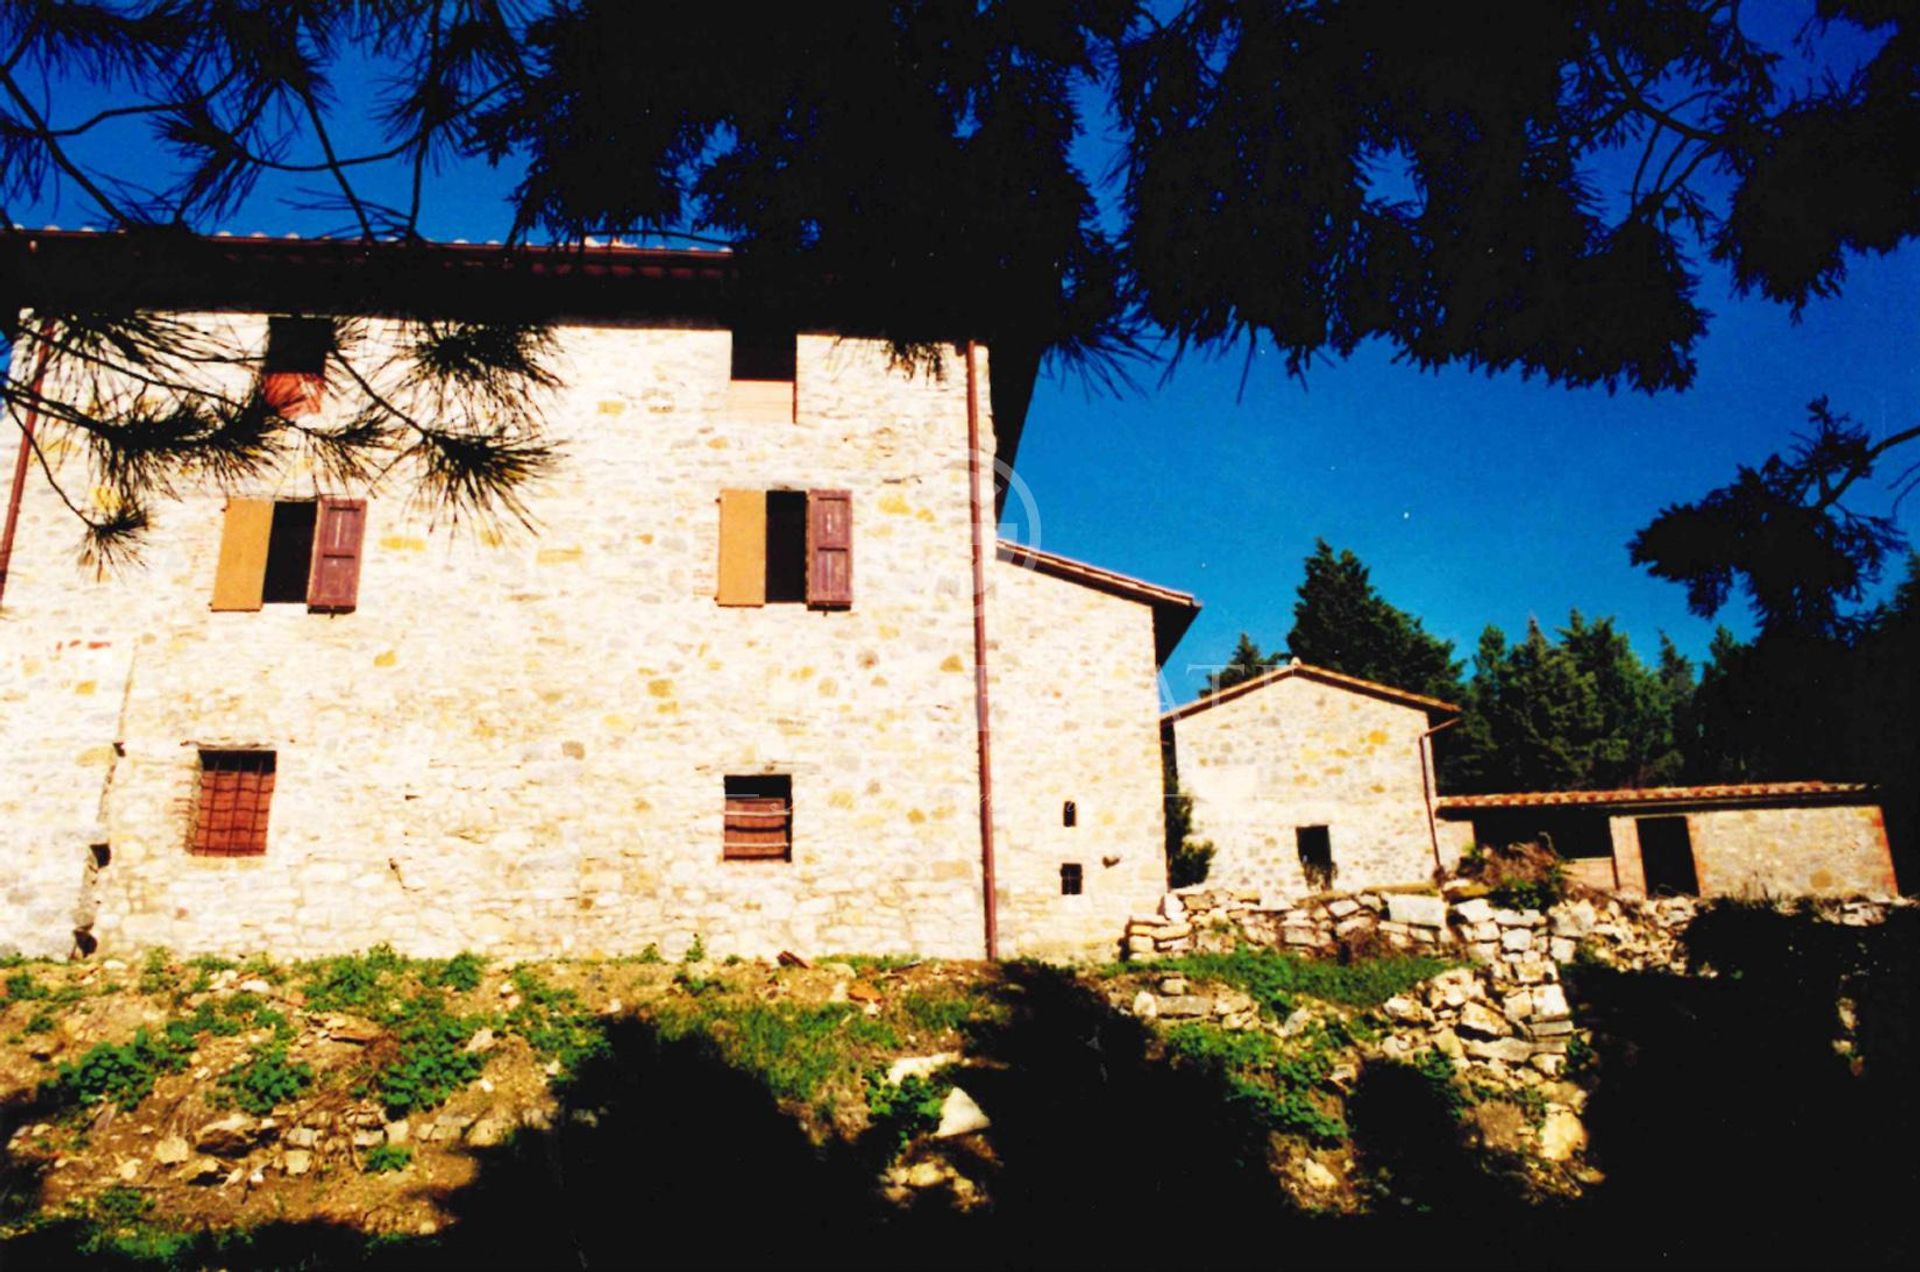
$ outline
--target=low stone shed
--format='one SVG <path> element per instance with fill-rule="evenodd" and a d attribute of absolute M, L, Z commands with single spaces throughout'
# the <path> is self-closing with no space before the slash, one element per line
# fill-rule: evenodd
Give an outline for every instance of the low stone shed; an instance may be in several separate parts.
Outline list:
<path fill-rule="evenodd" d="M 1429 737 L 1438 724 L 1459 714 L 1450 703 L 1296 661 L 1170 711 L 1162 717 L 1163 745 L 1170 749 L 1180 788 L 1193 798 L 1193 834 L 1215 846 L 1207 882 L 1210 886 L 1257 891 L 1268 906 L 1327 889 L 1354 890 L 1431 882 L 1436 868 L 1451 868 L 1458 858 L 1436 835 L 1429 808 L 1433 785 Z"/>
<path fill-rule="evenodd" d="M 1444 839 L 1491 844 L 1545 839 L 1568 861 L 1571 877 L 1591 887 L 1627 893 L 1714 896 L 1891 896 L 1897 893 L 1895 870 L 1881 807 L 1869 787 L 1857 784 L 1806 781 L 1594 791 L 1534 792 L 1442 797 L 1436 805 Z"/>

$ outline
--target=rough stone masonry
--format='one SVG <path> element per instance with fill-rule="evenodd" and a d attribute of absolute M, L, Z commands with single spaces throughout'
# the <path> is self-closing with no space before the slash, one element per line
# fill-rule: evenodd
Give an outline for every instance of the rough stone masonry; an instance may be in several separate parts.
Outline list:
<path fill-rule="evenodd" d="M 703 945 L 717 955 L 849 951 L 979 957 L 983 944 L 966 403 L 959 358 L 942 375 L 899 371 L 881 340 L 799 335 L 792 420 L 770 422 L 731 399 L 727 328 L 606 322 L 559 326 L 561 388 L 545 411 L 560 466 L 527 497 L 535 529 L 435 525 L 408 500 L 405 479 L 369 491 L 332 491 L 306 462 L 230 492 L 203 486 L 158 503 L 142 565 L 98 580 L 75 566 L 77 525 L 44 481 L 28 487 L 0 630 L 0 735 L 9 771 L 0 793 L 0 945 L 57 956 L 74 944 L 306 956 L 389 942 L 411 953 L 590 955 Z M 1003 656 L 992 697 L 1001 793 L 1000 888 L 1008 952 L 1094 953 L 1163 889 L 1153 619 L 1148 607 L 992 562 L 989 635 Z M 273 603 L 247 613 L 210 610 L 227 496 L 309 500 L 320 493 L 367 499 L 357 608 L 335 616 Z M 854 604 L 844 610 L 716 605 L 720 491 L 826 488 L 851 492 Z M 215 858 L 188 851 L 205 751 L 271 749 L 276 763 L 264 854 Z M 725 779 L 772 773 L 791 778 L 791 860 L 722 860 Z M 204 314 L 193 319 L 245 348 L 264 342 L 263 314 Z M 86 491 L 81 451 L 49 431 L 47 454 L 70 486 Z M 1080 891 L 1064 895 L 1061 865 L 1079 866 Z M 1058 829 L 1065 799 L 1078 802 L 1078 828 Z"/>

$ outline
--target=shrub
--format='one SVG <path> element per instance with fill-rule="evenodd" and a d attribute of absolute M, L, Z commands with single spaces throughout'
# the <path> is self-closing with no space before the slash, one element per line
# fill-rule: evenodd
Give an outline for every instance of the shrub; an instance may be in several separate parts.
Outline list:
<path fill-rule="evenodd" d="M 312 1083 L 314 1075 L 310 1066 L 303 1062 L 290 1064 L 286 1057 L 287 1048 L 284 1042 L 277 1042 L 260 1049 L 245 1063 L 219 1077 L 218 1083 L 244 1111 L 259 1116 L 269 1114 L 277 1106 L 298 1097 Z"/>
<path fill-rule="evenodd" d="M 1165 790 L 1165 850 L 1169 886 L 1176 889 L 1196 885 L 1205 881 L 1215 849 L 1209 841 L 1195 839 L 1191 836 L 1193 797 L 1180 789 L 1170 759 L 1163 762 Z"/>
<path fill-rule="evenodd" d="M 1327 1079 L 1332 1065 L 1325 1051 L 1317 1047 L 1289 1054 L 1273 1036 L 1261 1031 L 1227 1031 L 1215 1025 L 1189 1022 L 1167 1030 L 1167 1046 L 1179 1063 L 1215 1077 L 1225 1089 L 1229 1102 L 1253 1122 L 1271 1130 L 1302 1135 L 1316 1143 L 1329 1144 L 1346 1138 L 1346 1123 L 1315 1100 L 1312 1093 Z"/>
<path fill-rule="evenodd" d="M 366 1154 L 362 1162 L 363 1173 L 377 1174 L 403 1170 L 411 1163 L 412 1147 L 382 1144 L 373 1147 Z"/>
<path fill-rule="evenodd" d="M 691 943 L 685 952 L 683 962 L 690 964 L 695 964 L 704 961 L 706 957 L 706 952 L 700 935 L 696 933 Z"/>
<path fill-rule="evenodd" d="M 1553 848 L 1538 840 L 1503 846 L 1477 845 L 1462 857 L 1459 869 L 1461 877 L 1475 880 L 1487 888 L 1486 897 L 1496 905 L 1512 909 L 1548 909 L 1566 895 L 1565 863 Z"/>

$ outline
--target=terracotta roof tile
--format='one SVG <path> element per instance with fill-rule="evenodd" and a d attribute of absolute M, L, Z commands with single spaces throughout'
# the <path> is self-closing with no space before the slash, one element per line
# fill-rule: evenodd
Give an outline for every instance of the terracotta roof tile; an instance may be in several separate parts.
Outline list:
<path fill-rule="evenodd" d="M 1435 801 L 1438 811 L 1515 808 L 1745 802 L 1817 798 L 1825 800 L 1869 794 L 1873 789 L 1866 784 L 1819 781 L 1791 781 L 1783 782 L 1563 791 L 1550 791 L 1442 796 Z"/>

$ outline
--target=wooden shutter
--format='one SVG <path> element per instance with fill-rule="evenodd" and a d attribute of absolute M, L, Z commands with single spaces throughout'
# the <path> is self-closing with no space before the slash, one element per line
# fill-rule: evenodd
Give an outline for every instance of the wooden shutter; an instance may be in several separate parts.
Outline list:
<path fill-rule="evenodd" d="M 851 501 L 849 491 L 810 491 L 808 498 L 808 605 L 813 608 L 849 608 L 852 602 Z"/>
<path fill-rule="evenodd" d="M 356 608 L 366 513 L 365 501 L 325 498 L 320 500 L 314 540 L 313 562 L 308 591 L 309 612 L 330 613 L 350 613 Z"/>
<path fill-rule="evenodd" d="M 726 779 L 723 854 L 725 860 L 791 860 L 791 778 L 782 774 L 760 777 L 730 777 Z"/>
<path fill-rule="evenodd" d="M 722 490 L 719 499 L 720 526 L 719 541 L 719 560 L 716 599 L 721 606 L 764 606 L 766 594 L 766 547 L 767 501 L 763 491 Z"/>
<path fill-rule="evenodd" d="M 222 535 L 211 606 L 214 611 L 256 611 L 261 608 L 274 505 L 272 500 L 250 499 L 230 499 L 226 505 Z"/>

